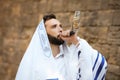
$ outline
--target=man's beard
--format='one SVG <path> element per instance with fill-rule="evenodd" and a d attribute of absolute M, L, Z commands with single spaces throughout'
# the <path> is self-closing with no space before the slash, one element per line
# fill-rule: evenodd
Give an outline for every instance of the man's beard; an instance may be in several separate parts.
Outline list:
<path fill-rule="evenodd" d="M 60 45 L 64 43 L 64 41 L 63 40 L 58 37 L 60 36 L 57 36 L 57 38 L 49 34 L 47 34 L 48 36 L 48 38 L 50 42 L 51 43 L 55 45 Z"/>

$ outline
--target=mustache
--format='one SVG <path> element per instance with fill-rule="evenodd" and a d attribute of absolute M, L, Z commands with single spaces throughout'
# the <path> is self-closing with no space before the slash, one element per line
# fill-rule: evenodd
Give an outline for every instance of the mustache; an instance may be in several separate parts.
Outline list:
<path fill-rule="evenodd" d="M 57 37 L 57 39 L 60 39 L 60 33 Z"/>
<path fill-rule="evenodd" d="M 61 37 L 60 33 L 58 36 L 57 34 L 57 39 L 62 40 Z"/>
<path fill-rule="evenodd" d="M 61 39 L 59 34 L 58 36 L 57 34 L 57 37 L 53 37 L 53 36 L 48 34 L 48 38 L 50 42 L 51 43 L 56 45 L 60 45 L 64 43 L 64 40 Z"/>

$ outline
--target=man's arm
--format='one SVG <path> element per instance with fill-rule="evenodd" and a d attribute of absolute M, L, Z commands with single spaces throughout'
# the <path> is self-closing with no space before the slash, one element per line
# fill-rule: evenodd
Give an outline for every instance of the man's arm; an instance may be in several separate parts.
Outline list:
<path fill-rule="evenodd" d="M 81 71 L 81 79 L 84 80 L 89 80 L 87 79 L 92 80 L 97 80 L 95 79 L 100 80 L 106 79 L 105 78 L 105 77 L 107 69 L 107 63 L 104 56 L 99 52 L 91 47 L 86 40 L 78 38 L 79 40 L 79 45 L 75 47 L 77 47 L 78 56 L 79 60 L 79 64 L 82 64 L 80 65 Z M 89 79 L 90 76 L 91 79 Z M 92 72 L 89 72 L 90 71 Z"/>

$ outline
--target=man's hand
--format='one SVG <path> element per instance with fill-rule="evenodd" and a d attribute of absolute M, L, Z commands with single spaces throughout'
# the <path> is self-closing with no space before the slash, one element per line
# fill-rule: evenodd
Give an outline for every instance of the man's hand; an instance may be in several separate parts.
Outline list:
<path fill-rule="evenodd" d="M 75 46 L 78 42 L 77 35 L 77 33 L 76 33 L 71 36 L 70 35 L 70 30 L 65 30 L 67 31 L 63 31 L 60 35 L 61 39 L 65 41 L 66 41 L 66 42 L 71 44 L 72 42 Z"/>

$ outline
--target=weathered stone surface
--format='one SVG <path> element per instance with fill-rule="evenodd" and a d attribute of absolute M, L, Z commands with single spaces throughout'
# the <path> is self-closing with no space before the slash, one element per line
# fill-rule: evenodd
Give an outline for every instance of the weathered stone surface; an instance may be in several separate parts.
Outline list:
<path fill-rule="evenodd" d="M 120 77 L 119 76 L 109 72 L 109 73 L 106 74 L 106 80 L 120 80 Z"/>
<path fill-rule="evenodd" d="M 111 27 L 109 27 L 108 36 L 108 42 L 109 44 L 113 44 L 120 45 L 120 26 L 115 26 L 117 27 L 113 26 Z"/>
<path fill-rule="evenodd" d="M 62 24 L 64 29 L 72 28 L 71 27 L 71 21 L 75 10 L 79 10 L 81 11 L 81 15 L 80 20 L 81 21 L 80 28 L 78 34 L 80 37 L 86 39 L 92 46 L 92 47 L 96 49 L 104 55 L 109 65 L 108 67 L 108 71 L 106 76 L 106 80 L 120 80 L 120 0 L 28 0 L 1 0 L 0 3 L 1 6 L 0 11 L 0 62 L 0 80 L 14 80 L 19 64 L 24 53 L 27 48 L 28 45 L 37 26 L 41 20 L 44 14 L 51 13 L 55 13 L 57 17 L 60 21 Z"/>
<path fill-rule="evenodd" d="M 85 0 L 87 1 L 82 0 L 78 0 L 72 1 L 74 0 L 69 0 L 67 1 L 68 3 L 68 9 L 69 11 L 73 10 L 71 11 L 80 10 L 95 10 L 100 9 L 101 4 L 101 0 Z"/>
<path fill-rule="evenodd" d="M 111 65 L 113 64 L 109 65 L 108 66 L 108 72 L 110 73 L 107 73 L 107 80 L 119 80 L 120 78 L 120 67 L 115 65 Z"/>
<path fill-rule="evenodd" d="M 38 21 L 37 8 L 37 3 L 33 2 L 25 2 L 27 3 L 22 3 L 21 6 L 21 11 L 20 12 L 22 17 L 20 17 L 21 26 L 31 27 L 36 26 L 36 25 Z"/>
<path fill-rule="evenodd" d="M 87 12 L 89 11 L 82 13 L 84 14 L 80 16 L 84 16 L 81 18 L 81 25 L 84 26 L 102 26 L 100 25 L 105 26 L 110 26 L 112 23 L 112 15 L 113 11 L 110 10 L 106 11 L 97 11 Z"/>
<path fill-rule="evenodd" d="M 98 43 L 104 44 L 108 43 L 105 41 L 107 36 L 108 27 L 95 27 L 89 26 L 87 27 L 80 27 L 79 34 L 80 36 L 88 40 L 89 43 Z M 102 36 L 101 37 L 101 35 L 102 35 Z"/>
<path fill-rule="evenodd" d="M 64 16 L 63 13 L 56 13 L 57 18 L 59 19 L 63 26 L 63 28 L 67 28 L 65 27 L 70 28 L 71 28 L 70 18 L 71 14 L 69 13 L 64 13 Z M 64 20 L 63 21 L 63 19 L 64 19 Z"/>
<path fill-rule="evenodd" d="M 66 11 L 68 5 L 65 5 L 70 2 L 68 0 L 68 2 L 65 0 L 49 0 L 47 1 L 48 5 L 49 5 L 51 6 L 47 7 L 47 11 L 50 12 L 57 12 Z"/>
<path fill-rule="evenodd" d="M 109 0 L 109 2 L 108 6 L 112 9 L 120 9 L 120 0 Z"/>
<path fill-rule="evenodd" d="M 112 24 L 116 26 L 118 26 L 116 25 L 120 26 L 120 10 L 114 10 L 113 15 L 113 23 Z"/>
<path fill-rule="evenodd" d="M 120 47 L 118 47 L 117 54 L 116 56 L 118 57 L 117 60 L 118 63 L 116 64 L 120 66 L 120 57 L 119 59 L 120 55 Z"/>
<path fill-rule="evenodd" d="M 111 47 L 107 48 L 109 49 L 109 53 L 108 51 L 109 55 L 108 63 L 111 64 L 117 64 L 118 63 L 117 60 L 118 56 L 115 55 L 119 54 L 117 52 L 118 49 L 116 45 L 112 45 L 111 44 L 112 48 Z"/>
<path fill-rule="evenodd" d="M 120 0 L 102 0 L 101 3 L 101 9 L 106 9 L 104 10 L 109 9 L 114 9 L 112 10 L 116 9 L 120 9 Z"/>

